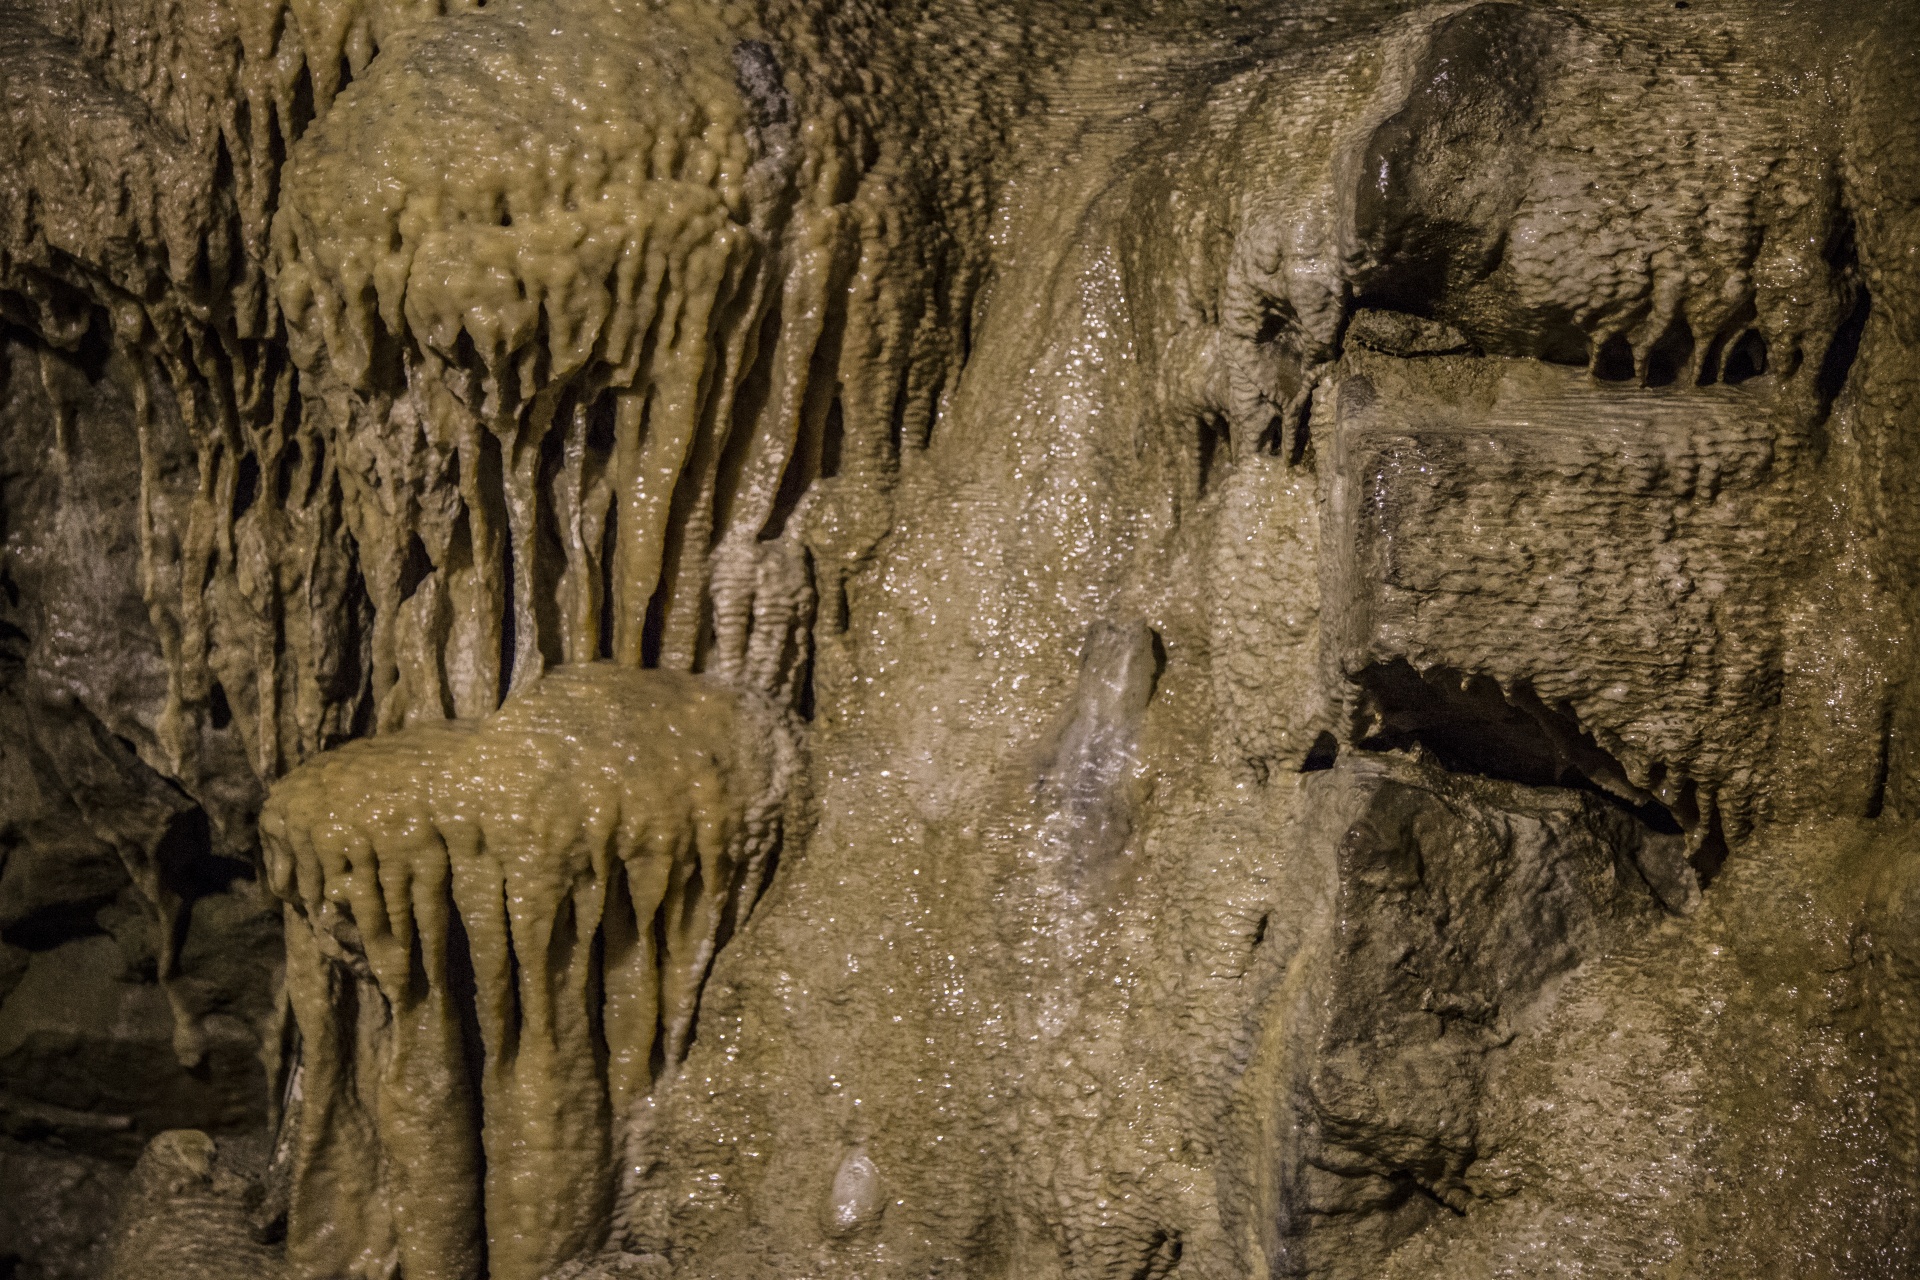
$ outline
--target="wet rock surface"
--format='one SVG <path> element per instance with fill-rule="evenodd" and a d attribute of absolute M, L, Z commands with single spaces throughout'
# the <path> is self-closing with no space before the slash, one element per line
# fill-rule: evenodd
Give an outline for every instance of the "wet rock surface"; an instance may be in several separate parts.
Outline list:
<path fill-rule="evenodd" d="M 21 0 L 0 16 L 0 1276 L 585 1277 L 1905 1276 L 1920 1249 L 1913 631 L 1920 594 L 1920 63 L 1913 6 L 1752 1 L 1262 5 L 466 0 Z"/>

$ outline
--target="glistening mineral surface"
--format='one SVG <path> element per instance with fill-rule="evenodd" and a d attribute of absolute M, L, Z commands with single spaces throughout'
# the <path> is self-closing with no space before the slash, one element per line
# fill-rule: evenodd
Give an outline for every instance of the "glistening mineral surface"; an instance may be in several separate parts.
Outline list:
<path fill-rule="evenodd" d="M 1422 1277 L 1904 1277 L 1920 1266 L 1920 684 L 1920 11 L 1911 0 L 1300 0 L 16 0 L 0 6 L 0 1276 L 344 1280 Z"/>

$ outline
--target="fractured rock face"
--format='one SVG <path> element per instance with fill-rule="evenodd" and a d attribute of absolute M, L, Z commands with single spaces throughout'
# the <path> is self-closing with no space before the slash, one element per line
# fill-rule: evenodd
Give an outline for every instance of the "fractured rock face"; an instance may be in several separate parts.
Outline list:
<path fill-rule="evenodd" d="M 328 753 L 278 784 L 262 819 L 272 885 L 288 901 L 289 993 L 303 1034 L 288 1229 L 289 1266 L 299 1276 L 440 1276 L 536 1277 L 602 1239 L 639 1105 L 685 1055 L 713 952 L 746 920 L 775 854 L 792 760 L 780 720 L 763 701 L 689 676 L 588 666 L 556 668 L 485 722 L 425 725 Z"/>
<path fill-rule="evenodd" d="M 1277 1274 L 1366 1275 L 1405 1237 L 1440 1216 L 1468 1213 L 1484 1198 L 1483 1098 L 1492 1062 L 1540 1021 L 1574 972 L 1615 951 L 1661 916 L 1658 893 L 1639 867 L 1649 847 L 1664 840 L 1620 806 L 1581 791 L 1532 787 L 1454 774 L 1406 756 L 1348 753 L 1332 769 L 1311 775 L 1313 841 L 1327 843 L 1338 890 L 1322 936 L 1297 957 L 1313 1009 L 1296 1030 L 1285 1089 L 1294 1124 L 1276 1149 L 1275 1200 L 1257 1210 L 1271 1233 L 1267 1262 Z"/>

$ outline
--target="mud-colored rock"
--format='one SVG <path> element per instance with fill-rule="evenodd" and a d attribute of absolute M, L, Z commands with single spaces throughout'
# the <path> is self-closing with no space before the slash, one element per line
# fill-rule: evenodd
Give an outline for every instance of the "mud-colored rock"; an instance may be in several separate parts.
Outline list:
<path fill-rule="evenodd" d="M 1920 11 L 1805 1 L 943 0 L 19 0 L 0 19 L 0 1185 L 37 1190 L 0 1206 L 1 1272 L 354 1277 L 1177 1277 L 1910 1275 L 1920 1246 L 1913 843 L 1920 793 L 1913 645 L 1920 601 Z"/>

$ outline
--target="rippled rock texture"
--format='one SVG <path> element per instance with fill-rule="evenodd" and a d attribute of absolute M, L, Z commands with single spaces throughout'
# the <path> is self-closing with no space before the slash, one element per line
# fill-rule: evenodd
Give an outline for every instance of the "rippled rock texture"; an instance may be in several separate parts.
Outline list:
<path fill-rule="evenodd" d="M 618 1277 L 1904 1277 L 1920 1264 L 1920 703 L 1912 692 L 1920 539 L 1920 8 L 1776 0 L 1524 3 L 866 0 L 14 0 L 0 25 L 0 1275 L 453 1280 Z"/>

